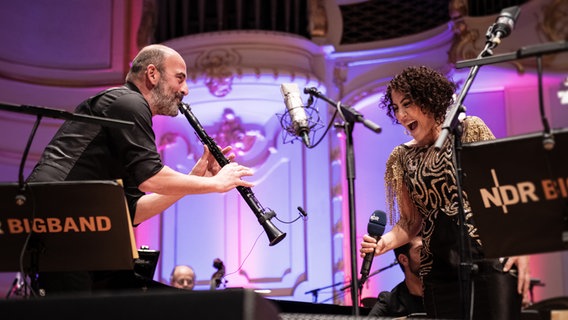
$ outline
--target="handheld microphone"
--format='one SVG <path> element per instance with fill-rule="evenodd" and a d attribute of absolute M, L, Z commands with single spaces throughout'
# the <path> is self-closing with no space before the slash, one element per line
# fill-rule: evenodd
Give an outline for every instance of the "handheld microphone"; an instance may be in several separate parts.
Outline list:
<path fill-rule="evenodd" d="M 384 232 L 385 231 L 386 221 L 387 220 L 385 212 L 379 210 L 375 210 L 371 216 L 368 224 L 367 231 L 368 235 L 374 238 L 378 241 Z M 375 251 L 366 254 L 363 261 L 360 273 L 361 275 L 361 279 L 358 285 L 362 286 L 369 276 L 370 270 Z"/>
<path fill-rule="evenodd" d="M 501 39 L 509 36 L 511 32 L 514 28 L 515 23 L 520 13 L 520 7 L 514 6 L 514 7 L 505 8 L 501 12 L 493 26 L 490 28 L 489 33 L 490 38 L 491 39 L 487 40 L 495 45 L 499 45 Z"/>
<path fill-rule="evenodd" d="M 305 112 L 303 103 L 301 99 L 299 87 L 296 83 L 285 83 L 281 85 L 281 92 L 292 123 L 292 128 L 284 128 L 289 132 L 297 137 L 301 137 L 306 147 L 310 147 L 311 143 L 310 144 L 309 134 L 310 130 L 308 118 L 306 112 Z"/>

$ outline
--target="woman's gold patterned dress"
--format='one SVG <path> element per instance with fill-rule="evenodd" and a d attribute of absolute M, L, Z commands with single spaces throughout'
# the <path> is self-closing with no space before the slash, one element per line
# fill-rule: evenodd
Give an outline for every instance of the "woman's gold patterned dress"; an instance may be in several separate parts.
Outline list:
<path fill-rule="evenodd" d="M 391 221 L 395 221 L 400 215 L 399 208 L 403 208 L 400 203 L 402 197 L 396 197 L 406 186 L 412 202 L 422 217 L 421 235 L 423 239 L 423 248 L 421 258 L 421 268 L 420 273 L 423 278 L 433 278 L 439 280 L 457 280 L 460 258 L 459 243 L 460 231 L 458 211 L 458 196 L 456 183 L 454 163 L 452 159 L 453 139 L 447 139 L 440 151 L 436 151 L 433 145 L 427 146 L 411 146 L 403 144 L 396 147 L 392 152 L 387 162 L 385 180 L 389 210 Z M 495 138 L 490 130 L 480 118 L 472 116 L 467 116 L 463 123 L 464 132 L 462 136 L 463 143 L 485 140 L 490 140 Z M 464 207 L 466 214 L 466 222 L 472 256 L 475 259 L 483 258 L 481 250 L 481 243 L 472 219 L 472 215 L 466 195 L 464 195 Z"/>

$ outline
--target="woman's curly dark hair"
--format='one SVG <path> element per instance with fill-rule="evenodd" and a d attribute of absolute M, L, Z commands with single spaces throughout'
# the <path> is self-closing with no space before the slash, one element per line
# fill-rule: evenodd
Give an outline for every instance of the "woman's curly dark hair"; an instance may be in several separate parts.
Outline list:
<path fill-rule="evenodd" d="M 453 95 L 457 87 L 455 83 L 449 80 L 442 74 L 430 68 L 423 66 L 412 66 L 406 68 L 389 82 L 386 92 L 379 104 L 379 107 L 387 111 L 387 115 L 392 119 L 394 123 L 398 123 L 394 113 L 394 107 L 392 99 L 392 92 L 397 91 L 420 107 L 423 112 L 433 115 L 436 122 L 439 124 L 443 123 L 447 110 L 453 103 Z"/>

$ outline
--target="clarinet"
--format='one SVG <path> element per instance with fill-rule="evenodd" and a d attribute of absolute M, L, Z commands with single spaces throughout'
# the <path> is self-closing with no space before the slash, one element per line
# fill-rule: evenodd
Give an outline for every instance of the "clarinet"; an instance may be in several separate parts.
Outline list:
<path fill-rule="evenodd" d="M 266 211 L 256 198 L 251 188 L 242 186 L 237 186 L 236 188 L 255 215 L 269 238 L 270 246 L 274 245 L 281 241 L 286 235 L 274 226 L 270 219 L 276 215 L 274 211 Z M 187 119 L 190 124 L 193 128 L 201 142 L 208 147 L 213 156 L 221 167 L 223 167 L 231 162 L 227 159 L 215 142 L 206 132 L 191 110 L 190 105 L 182 102 L 179 106 L 179 110 Z"/>

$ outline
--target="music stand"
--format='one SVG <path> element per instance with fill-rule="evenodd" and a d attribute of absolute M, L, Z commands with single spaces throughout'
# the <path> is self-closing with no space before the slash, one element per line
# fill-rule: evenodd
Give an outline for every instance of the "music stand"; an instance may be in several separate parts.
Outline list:
<path fill-rule="evenodd" d="M 133 270 L 134 260 L 138 258 L 131 222 L 122 186 L 113 181 L 75 181 L 73 182 L 43 182 L 27 183 L 24 191 L 27 201 L 21 205 L 16 205 L 15 196 L 22 192 L 18 183 L 0 184 L 0 272 L 19 271 L 33 275 L 39 272 L 64 271 Z"/>
<path fill-rule="evenodd" d="M 546 151 L 543 144 L 543 133 L 534 133 L 487 141 L 464 144 L 462 152 L 462 163 L 465 175 L 463 182 L 473 213 L 473 217 L 487 257 L 494 258 L 518 255 L 559 251 L 568 249 L 568 129 L 562 129 L 554 132 L 556 143 L 552 150 Z"/>

